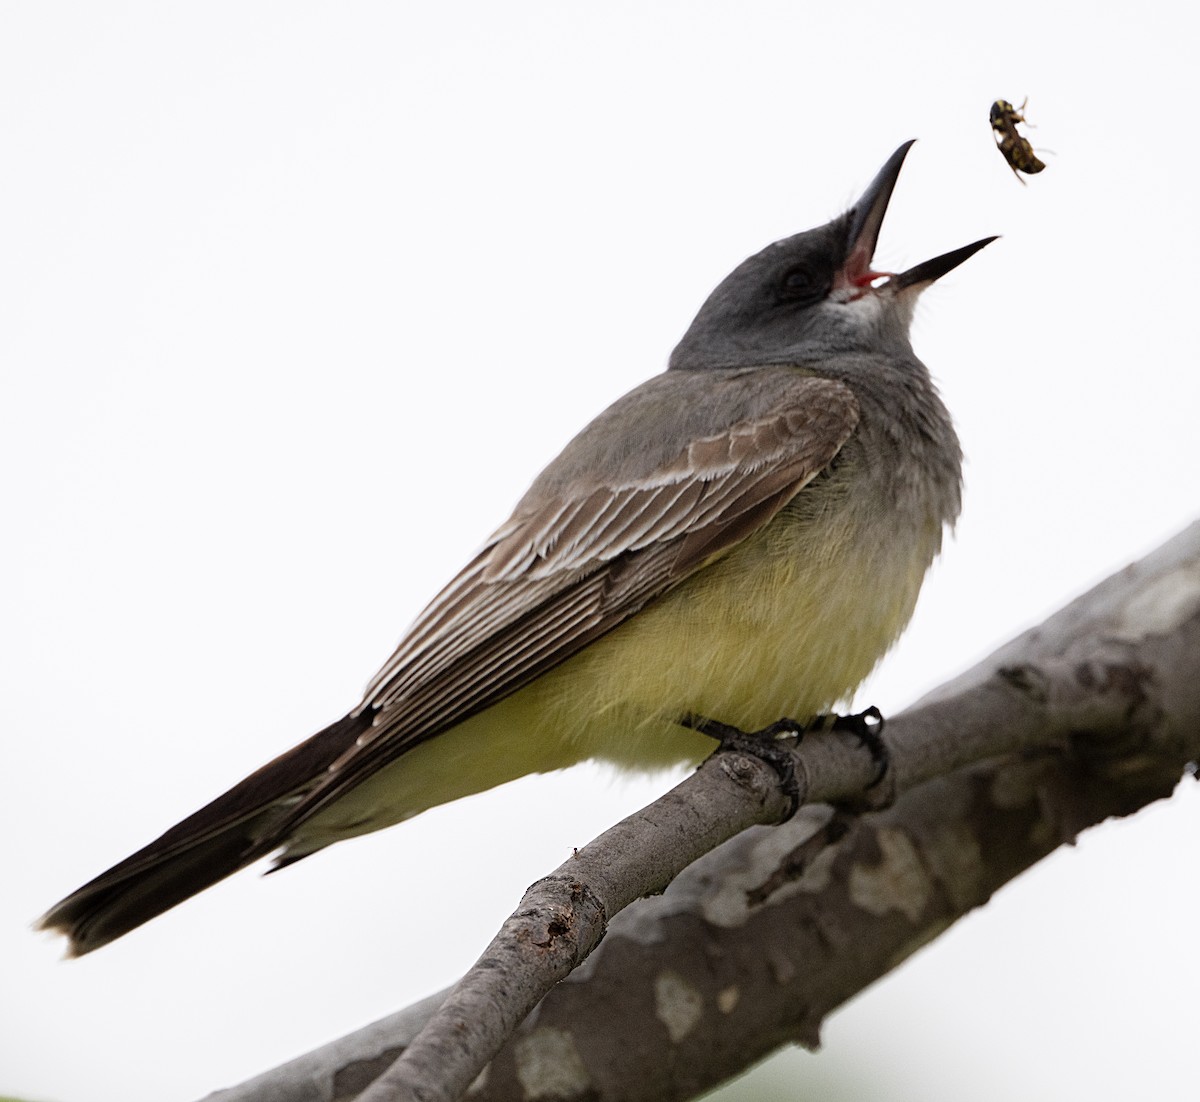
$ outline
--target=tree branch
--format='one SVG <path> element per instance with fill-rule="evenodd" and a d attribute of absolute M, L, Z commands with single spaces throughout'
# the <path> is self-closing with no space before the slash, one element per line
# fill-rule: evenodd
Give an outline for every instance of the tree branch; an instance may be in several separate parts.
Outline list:
<path fill-rule="evenodd" d="M 814 1045 L 825 1015 L 989 897 L 1000 886 L 1087 826 L 1168 795 L 1187 765 L 1200 759 L 1200 527 L 1198 522 L 1140 563 L 1128 567 L 887 724 L 893 806 L 855 819 L 815 803 L 860 804 L 874 770 L 868 754 L 847 737 L 829 734 L 803 741 L 795 753 L 803 812 L 779 827 L 744 828 L 778 821 L 788 805 L 769 766 L 737 754 L 717 754 L 666 796 L 617 825 L 535 886 L 460 986 L 211 1099 L 223 1102 L 323 1102 L 327 1100 L 456 1099 L 473 1083 L 473 1102 L 527 1097 L 684 1099 L 708 1089 L 789 1040 Z M 670 883 L 667 893 L 619 910 Z"/>

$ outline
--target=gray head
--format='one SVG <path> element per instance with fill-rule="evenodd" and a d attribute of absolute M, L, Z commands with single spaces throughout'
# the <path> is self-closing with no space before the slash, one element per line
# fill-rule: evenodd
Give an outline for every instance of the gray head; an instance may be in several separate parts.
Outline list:
<path fill-rule="evenodd" d="M 691 370 L 759 364 L 802 362 L 833 353 L 857 351 L 908 352 L 908 330 L 918 293 L 996 238 L 989 237 L 896 274 L 873 271 L 871 263 L 885 212 L 911 141 L 897 148 L 853 208 L 827 224 L 774 243 L 739 265 L 710 295 L 670 358 L 669 369 Z"/>

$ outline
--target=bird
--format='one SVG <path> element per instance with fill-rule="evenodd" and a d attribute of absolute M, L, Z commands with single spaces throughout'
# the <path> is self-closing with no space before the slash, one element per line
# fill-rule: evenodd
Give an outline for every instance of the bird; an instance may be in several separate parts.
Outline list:
<path fill-rule="evenodd" d="M 849 698 L 908 624 L 925 575 L 961 508 L 961 448 L 948 412 L 908 336 L 918 294 L 993 240 L 990 236 L 897 273 L 874 270 L 873 253 L 910 141 L 896 149 L 854 205 L 823 225 L 775 242 L 738 265 L 706 299 L 661 372 L 617 400 L 587 425 L 535 479 L 510 516 L 420 613 L 351 712 L 276 758 L 56 904 L 39 921 L 40 928 L 66 935 L 68 956 L 90 953 L 258 859 L 274 855 L 273 872 L 331 845 L 527 774 L 550 772 L 590 759 L 642 770 L 701 761 L 712 748 L 705 723 L 752 733 L 784 717 L 801 727 Z"/>

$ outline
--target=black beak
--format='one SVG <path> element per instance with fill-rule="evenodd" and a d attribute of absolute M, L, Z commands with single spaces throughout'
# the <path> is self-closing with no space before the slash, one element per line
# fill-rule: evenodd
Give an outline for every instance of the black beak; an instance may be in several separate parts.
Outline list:
<path fill-rule="evenodd" d="M 842 267 L 843 278 L 855 285 L 862 286 L 885 274 L 872 271 L 871 262 L 888 205 L 902 166 L 915 140 L 911 140 L 901 145 L 891 156 L 851 210 L 846 257 Z M 926 286 L 955 268 L 997 238 L 992 236 L 919 264 L 900 274 L 891 276 L 886 286 L 896 292 L 911 287 Z"/>
<path fill-rule="evenodd" d="M 903 143 L 891 156 L 851 210 L 847 249 L 842 271 L 856 275 L 869 270 L 887 208 L 905 158 L 916 139 Z"/>
<path fill-rule="evenodd" d="M 973 243 L 919 264 L 893 277 L 888 285 L 898 291 L 910 287 L 929 284 L 951 271 L 977 252 L 995 240 L 997 236 L 990 236 Z"/>

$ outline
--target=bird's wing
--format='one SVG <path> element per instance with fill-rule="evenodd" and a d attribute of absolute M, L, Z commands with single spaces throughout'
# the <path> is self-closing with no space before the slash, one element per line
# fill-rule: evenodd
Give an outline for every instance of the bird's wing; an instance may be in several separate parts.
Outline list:
<path fill-rule="evenodd" d="M 835 457 L 858 423 L 858 404 L 849 388 L 834 380 L 788 372 L 775 378 L 776 392 L 767 406 L 698 436 L 668 460 L 630 476 L 606 479 L 603 469 L 573 480 L 566 489 L 523 503 L 460 574 L 427 606 L 368 689 L 357 715 L 374 712 L 373 723 L 263 839 L 258 852 L 266 853 L 283 841 L 296 826 L 415 745 L 497 702 L 568 658 L 761 528 Z"/>

